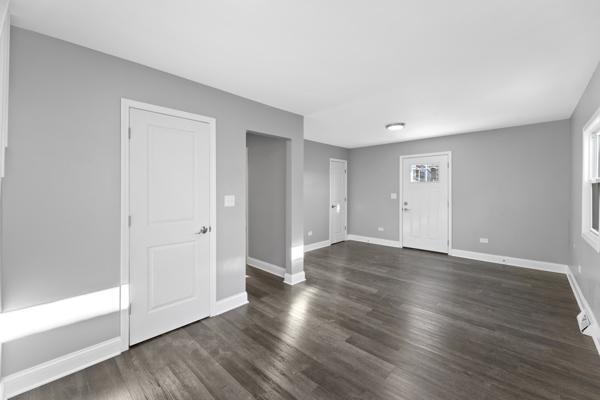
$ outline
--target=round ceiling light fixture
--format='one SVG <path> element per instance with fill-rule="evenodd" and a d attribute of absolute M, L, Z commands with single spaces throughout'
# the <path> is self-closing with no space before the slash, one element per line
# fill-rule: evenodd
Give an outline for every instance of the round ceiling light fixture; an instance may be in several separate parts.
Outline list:
<path fill-rule="evenodd" d="M 390 131 L 399 131 L 405 128 L 406 124 L 403 122 L 396 122 L 394 123 L 390 123 L 385 126 L 386 129 Z"/>

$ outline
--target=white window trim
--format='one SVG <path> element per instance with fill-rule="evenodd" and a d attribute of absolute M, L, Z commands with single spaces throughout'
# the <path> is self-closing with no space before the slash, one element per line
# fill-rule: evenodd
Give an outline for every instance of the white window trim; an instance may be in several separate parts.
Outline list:
<path fill-rule="evenodd" d="M 591 216 L 591 192 L 592 190 L 591 183 L 598 181 L 598 179 L 591 180 L 590 159 L 591 155 L 590 142 L 590 137 L 592 133 L 600 129 L 600 109 L 598 109 L 592 117 L 586 124 L 583 129 L 582 136 L 582 213 L 581 234 L 583 239 L 594 249 L 600 253 L 600 234 L 592 229 Z"/>

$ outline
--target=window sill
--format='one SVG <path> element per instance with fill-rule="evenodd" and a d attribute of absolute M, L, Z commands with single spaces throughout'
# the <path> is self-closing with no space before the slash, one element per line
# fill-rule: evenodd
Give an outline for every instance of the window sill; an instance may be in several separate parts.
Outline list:
<path fill-rule="evenodd" d="M 595 251 L 600 253 L 600 237 L 599 235 L 592 232 L 582 232 L 582 236 L 583 238 Z"/>

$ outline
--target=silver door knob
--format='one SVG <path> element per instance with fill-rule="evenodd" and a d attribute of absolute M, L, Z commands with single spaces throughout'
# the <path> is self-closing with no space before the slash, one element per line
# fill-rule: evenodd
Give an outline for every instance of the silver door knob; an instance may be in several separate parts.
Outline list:
<path fill-rule="evenodd" d="M 195 234 L 199 235 L 202 234 L 206 234 L 209 230 L 206 226 L 203 226 L 200 230 L 200 231 Z"/>

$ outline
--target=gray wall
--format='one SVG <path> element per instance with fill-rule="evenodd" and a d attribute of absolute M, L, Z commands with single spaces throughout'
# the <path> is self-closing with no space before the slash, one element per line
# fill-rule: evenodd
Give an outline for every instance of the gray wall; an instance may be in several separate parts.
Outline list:
<path fill-rule="evenodd" d="M 582 195 L 581 191 L 582 177 L 582 132 L 584 126 L 600 106 L 600 65 L 595 72 L 579 102 L 571 119 L 571 143 L 572 159 L 571 168 L 572 172 L 570 194 L 571 192 L 571 236 L 571 254 L 570 267 L 584 295 L 596 317 L 600 317 L 600 256 L 581 236 L 581 213 Z M 580 275 L 578 272 L 578 265 L 583 269 Z"/>
<path fill-rule="evenodd" d="M 547 123 L 363 148 L 351 149 L 349 165 L 349 233 L 399 241 L 399 200 L 390 200 L 390 193 L 399 193 L 399 156 L 440 151 L 452 151 L 453 171 L 452 178 L 453 200 L 453 248 L 457 249 L 567 264 L 568 260 L 568 236 L 570 189 L 569 120 Z M 479 237 L 489 238 L 489 244 L 479 244 Z M 385 232 L 379 232 L 377 227 L 383 227 Z"/>
<path fill-rule="evenodd" d="M 291 205 L 288 215 L 292 246 L 303 245 L 303 120 L 301 116 L 286 112 L 133 63 L 25 30 L 13 28 L 11 35 L 11 68 L 9 130 L 10 134 L 7 162 L 7 175 L 3 183 L 3 207 L 2 300 L 5 312 L 116 286 L 119 282 L 120 144 L 120 101 L 122 97 L 214 117 L 217 121 L 217 298 L 221 299 L 245 291 L 245 144 L 247 131 L 263 132 L 291 139 L 290 151 L 291 157 L 290 179 Z M 118 335 L 117 319 L 109 316 L 100 326 L 93 321 L 62 329 L 60 335 L 37 335 L 46 346 L 35 345 L 27 338 L 6 344 L 3 375 Z M 236 208 L 223 208 L 223 197 L 226 193 L 236 195 Z M 302 258 L 289 263 L 294 273 L 302 268 Z M 24 354 L 17 354 L 17 348 L 36 348 Z"/>
<path fill-rule="evenodd" d="M 332 158 L 348 160 L 349 152 L 347 149 L 311 141 L 305 140 L 304 160 L 304 224 L 305 234 L 304 238 L 305 244 L 309 244 L 329 240 L 329 198 L 330 194 L 329 189 L 329 160 Z M 308 236 L 308 231 L 312 231 L 312 236 Z"/>
<path fill-rule="evenodd" d="M 286 229 L 285 218 L 286 196 L 286 143 L 284 139 L 249 133 L 247 137 L 248 159 L 248 256 L 263 261 L 285 268 L 285 258 L 286 254 L 285 245 Z"/>

